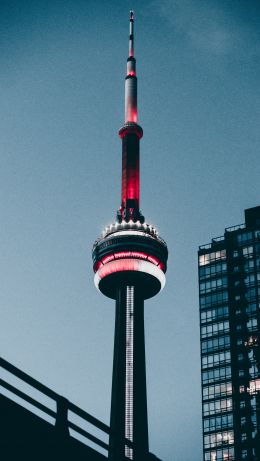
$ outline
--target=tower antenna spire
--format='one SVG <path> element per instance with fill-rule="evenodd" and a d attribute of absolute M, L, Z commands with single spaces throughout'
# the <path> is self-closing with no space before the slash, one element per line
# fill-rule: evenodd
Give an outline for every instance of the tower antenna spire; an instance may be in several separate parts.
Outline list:
<path fill-rule="evenodd" d="M 129 57 L 134 57 L 134 11 L 132 10 L 130 10 L 130 27 L 129 44 Z"/>

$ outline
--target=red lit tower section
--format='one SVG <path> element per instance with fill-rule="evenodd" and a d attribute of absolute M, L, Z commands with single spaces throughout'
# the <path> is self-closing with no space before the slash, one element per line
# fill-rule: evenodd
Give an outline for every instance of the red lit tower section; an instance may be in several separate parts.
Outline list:
<path fill-rule="evenodd" d="M 105 229 L 101 238 L 96 241 L 93 248 L 93 266 L 95 274 L 94 281 L 97 288 L 103 295 L 116 300 L 115 332 L 111 408 L 111 430 L 109 460 L 114 461 L 120 461 L 126 458 L 138 461 L 145 461 L 149 453 L 148 436 L 146 382 L 144 324 L 144 300 L 154 296 L 165 286 L 165 274 L 167 266 L 168 251 L 166 244 L 159 236 L 155 228 L 146 223 L 144 216 L 140 213 L 139 144 L 143 133 L 142 129 L 137 123 L 137 90 L 136 61 L 134 55 L 134 21 L 133 12 L 130 12 L 129 56 L 127 62 L 127 73 L 125 81 L 125 123 L 119 131 L 119 135 L 122 140 L 122 187 L 121 206 L 117 213 L 117 221 Z"/>

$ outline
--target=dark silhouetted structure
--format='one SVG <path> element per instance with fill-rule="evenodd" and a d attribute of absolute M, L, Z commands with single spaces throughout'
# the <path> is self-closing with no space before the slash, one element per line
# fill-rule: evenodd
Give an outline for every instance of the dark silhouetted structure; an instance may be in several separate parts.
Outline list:
<path fill-rule="evenodd" d="M 117 214 L 116 222 L 107 227 L 101 238 L 95 242 L 93 250 L 93 260 L 95 276 L 95 285 L 104 295 L 116 300 L 116 309 L 111 414 L 111 428 L 109 458 L 114 461 L 118 461 L 126 457 L 138 461 L 146 461 L 148 457 L 148 433 L 145 358 L 144 319 L 144 300 L 153 297 L 164 287 L 166 267 L 168 254 L 166 243 L 158 236 L 156 229 L 146 223 L 139 207 L 139 144 L 143 134 L 142 128 L 138 125 L 136 61 L 134 55 L 134 36 L 133 31 L 134 21 L 133 12 L 130 13 L 129 55 L 127 61 L 127 74 L 125 80 L 125 123 L 119 131 L 119 135 L 122 140 L 122 191 L 121 206 Z M 132 441 L 132 447 L 126 445 L 125 439 Z"/>
<path fill-rule="evenodd" d="M 75 405 L 4 360 L 0 359 L 1 374 L 5 378 L 0 380 L 0 387 L 3 391 L 0 396 L 0 460 L 8 461 L 24 460 L 28 461 L 43 460 L 56 460 L 101 461 L 107 459 L 108 443 L 109 427 Z M 91 443 L 95 449 L 85 445 Z M 82 441 L 76 440 L 80 437 Z M 98 451 L 103 451 L 104 455 Z"/>
<path fill-rule="evenodd" d="M 20 370 L 0 357 L 0 373 L 2 377 L 0 381 L 0 461 L 15 461 L 19 460 L 34 461 L 55 461 L 59 460 L 68 461 L 74 460 L 81 461 L 104 461 L 108 459 L 108 442 L 110 431 L 108 426 Z M 148 461 L 161 461 L 153 455 L 149 454 Z M 126 440 L 126 445 L 133 446 L 130 442 Z"/>
<path fill-rule="evenodd" d="M 260 323 L 260 206 L 245 210 L 245 224 L 227 228 L 223 237 L 213 238 L 212 243 L 199 247 L 200 312 L 201 324 L 201 353 L 204 451 L 204 461 L 224 461 L 228 460 L 241 461 L 260 461 L 260 451 Z"/>

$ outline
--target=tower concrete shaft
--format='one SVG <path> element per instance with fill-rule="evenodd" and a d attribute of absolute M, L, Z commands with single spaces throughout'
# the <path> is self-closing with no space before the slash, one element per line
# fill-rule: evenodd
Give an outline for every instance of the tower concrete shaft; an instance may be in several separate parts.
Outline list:
<path fill-rule="evenodd" d="M 109 461 L 119 461 L 130 459 L 136 461 L 146 461 L 149 452 L 147 410 L 145 357 L 144 316 L 144 300 L 153 297 L 164 287 L 168 253 L 166 244 L 159 236 L 155 228 L 146 223 L 144 218 L 140 211 L 139 144 L 143 134 L 142 128 L 137 124 L 137 90 L 136 61 L 134 55 L 134 14 L 130 11 L 129 55 L 127 61 L 127 74 L 125 80 L 125 121 L 123 126 L 119 131 L 119 135 L 122 140 L 122 185 L 121 206 L 117 213 L 117 221 L 106 228 L 101 238 L 95 242 L 92 253 L 95 276 L 94 280 L 96 286 L 104 295 L 116 300 L 114 351 L 111 409 L 111 432 L 109 444 Z"/>
<path fill-rule="evenodd" d="M 115 332 L 111 410 L 111 418 L 110 459 L 114 461 L 122 460 L 125 456 L 130 459 L 143 461 L 148 454 L 148 433 L 147 410 L 146 383 L 145 360 L 144 321 L 144 303 L 142 294 L 135 285 L 125 284 L 117 289 L 116 309 Z M 126 445 L 125 438 L 132 442 L 132 447 Z"/>

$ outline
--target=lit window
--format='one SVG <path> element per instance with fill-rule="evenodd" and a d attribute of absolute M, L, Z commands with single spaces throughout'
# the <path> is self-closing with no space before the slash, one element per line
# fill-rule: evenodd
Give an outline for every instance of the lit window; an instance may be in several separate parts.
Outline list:
<path fill-rule="evenodd" d="M 255 379 L 257 380 L 253 380 L 249 382 L 249 388 L 248 390 L 249 394 L 253 395 L 257 394 L 260 390 L 260 379 Z"/>
<path fill-rule="evenodd" d="M 242 442 L 246 440 L 247 438 L 247 434 L 246 433 L 242 433 L 241 438 L 241 440 Z"/>

